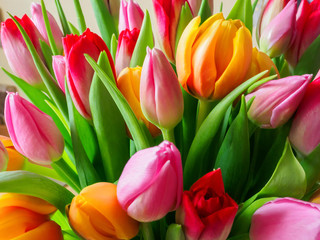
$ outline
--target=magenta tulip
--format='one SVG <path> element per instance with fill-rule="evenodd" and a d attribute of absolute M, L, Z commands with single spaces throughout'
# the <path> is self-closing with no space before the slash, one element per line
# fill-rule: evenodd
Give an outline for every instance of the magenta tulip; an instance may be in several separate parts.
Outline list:
<path fill-rule="evenodd" d="M 59 86 L 65 94 L 65 85 L 66 69 L 66 65 L 65 58 L 64 56 L 56 55 L 52 57 L 52 65 L 55 76 Z"/>
<path fill-rule="evenodd" d="M 309 155 L 320 143 L 320 132 L 318 131 L 320 128 L 320 121 L 319 117 L 320 111 L 320 77 L 309 84 L 307 88 L 306 93 L 299 106 L 291 127 L 289 138 L 292 144 L 298 151 L 304 155 Z"/>
<path fill-rule="evenodd" d="M 273 201 L 268 202 L 256 211 L 253 216 L 250 231 L 250 240 L 270 240 L 272 239 L 285 240 L 293 239 L 296 240 L 320 240 L 320 205 L 291 198 L 280 198 Z"/>
<path fill-rule="evenodd" d="M 32 59 L 32 57 L 18 28 L 12 19 L 7 19 L 6 21 L 1 23 L 1 41 L 5 55 L 11 68 L 16 75 L 23 79 L 28 83 L 34 86 L 42 86 L 43 84 L 42 79 Z M 15 18 L 22 26 L 27 33 L 36 49 L 39 55 L 42 57 L 42 54 L 40 45 L 39 40 L 44 40 L 34 24 L 30 18 L 25 14 L 21 19 L 15 16 Z"/>
<path fill-rule="evenodd" d="M 117 75 L 119 75 L 121 71 L 125 68 L 130 66 L 130 63 L 131 59 L 139 34 L 140 31 L 136 28 L 135 28 L 130 31 L 129 29 L 126 29 L 120 33 L 118 41 L 117 51 L 116 54 L 115 67 Z"/>
<path fill-rule="evenodd" d="M 238 209 L 238 205 L 229 195 L 225 193 L 221 170 L 219 169 L 208 173 L 202 177 L 196 182 L 193 184 L 189 191 L 183 191 L 182 203 L 176 212 L 176 222 L 182 225 L 185 234 L 186 240 L 226 240 L 229 234 L 236 214 Z"/>
<path fill-rule="evenodd" d="M 255 97 L 253 102 L 248 112 L 248 115 L 251 120 L 258 125 L 263 128 L 276 128 L 286 123 L 292 116 L 296 110 L 304 95 L 308 84 L 312 77 L 311 75 L 306 74 L 301 76 L 292 76 L 280 79 L 270 81 L 264 84 L 259 87 L 253 92 L 247 95 L 246 98 L 247 101 L 253 97 Z"/>
<path fill-rule="evenodd" d="M 286 52 L 286 51 L 290 46 L 294 37 L 295 21 L 297 9 L 296 2 L 295 0 L 290 0 L 284 8 L 278 15 L 273 18 L 263 30 L 261 34 L 260 41 L 260 49 L 271 57 L 276 57 Z"/>
<path fill-rule="evenodd" d="M 181 121 L 183 114 L 183 99 L 181 89 L 176 75 L 170 64 L 164 54 L 160 50 L 155 48 L 151 50 L 148 47 L 147 51 L 147 55 L 144 61 L 141 74 L 140 89 L 140 102 L 143 113 L 148 120 L 159 128 L 162 129 L 172 129 Z"/>
<path fill-rule="evenodd" d="M 195 18 L 197 16 L 201 6 L 202 0 L 187 0 L 188 3 L 192 13 Z M 211 13 L 213 13 L 213 10 L 214 0 L 209 0 L 208 3 L 210 7 Z"/>
<path fill-rule="evenodd" d="M 126 29 L 132 30 L 136 28 L 140 30 L 144 16 L 144 13 L 136 1 L 130 0 L 128 2 L 125 0 L 121 0 L 120 10 L 119 15 L 119 31 L 120 33 Z"/>
<path fill-rule="evenodd" d="M 5 171 L 7 168 L 7 166 L 9 158 L 8 153 L 5 147 L 1 141 L 0 142 L 0 172 L 3 171 Z"/>
<path fill-rule="evenodd" d="M 37 3 L 32 3 L 31 5 L 31 9 L 32 19 L 35 25 L 48 45 L 50 46 L 46 29 L 42 12 L 41 5 Z M 47 11 L 47 13 L 52 33 L 57 47 L 60 52 L 62 52 L 62 42 L 63 34 L 56 21 L 49 11 Z"/>
<path fill-rule="evenodd" d="M 87 29 L 83 34 L 79 36 L 75 35 L 67 35 L 63 40 L 63 44 L 65 56 L 67 72 L 67 83 L 71 96 L 76 108 L 82 116 L 88 119 L 91 119 L 91 114 L 89 100 L 89 93 L 94 71 L 90 65 L 85 58 L 84 54 L 90 55 L 93 59 L 97 61 L 100 54 L 103 50 L 107 53 L 108 57 L 114 76 L 116 76 L 113 61 L 110 53 L 104 41 L 96 34 Z"/>
<path fill-rule="evenodd" d="M 175 55 L 175 51 L 176 35 L 180 14 L 181 9 L 186 0 L 152 0 L 156 16 L 159 34 L 161 47 L 170 61 L 174 63 Z"/>
<path fill-rule="evenodd" d="M 16 150 L 20 153 L 36 163 L 50 165 L 54 160 L 59 160 L 64 150 L 64 141 L 62 135 L 50 116 L 48 116 L 31 103 L 21 97 L 16 93 L 8 93 L 5 102 L 5 119 L 9 134 Z"/>
<path fill-rule="evenodd" d="M 158 146 L 138 151 L 128 161 L 119 179 L 117 187 L 117 194 L 120 205 L 126 210 L 129 216 L 141 222 L 149 222 L 161 219 L 163 217 L 170 211 L 175 211 L 180 204 L 183 190 L 182 168 L 181 157 L 177 148 L 172 143 L 165 141 Z"/>

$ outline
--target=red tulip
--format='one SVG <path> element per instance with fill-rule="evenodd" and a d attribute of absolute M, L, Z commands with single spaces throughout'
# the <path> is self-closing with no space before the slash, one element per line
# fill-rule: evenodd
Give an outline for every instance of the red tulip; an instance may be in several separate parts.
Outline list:
<path fill-rule="evenodd" d="M 228 236 L 232 226 L 238 207 L 236 203 L 229 195 L 225 193 L 222 177 L 221 170 L 219 169 L 205 175 L 192 185 L 189 191 L 184 191 L 181 205 L 176 212 L 176 222 L 182 225 L 187 240 L 203 240 L 207 239 L 214 240 L 225 240 Z"/>

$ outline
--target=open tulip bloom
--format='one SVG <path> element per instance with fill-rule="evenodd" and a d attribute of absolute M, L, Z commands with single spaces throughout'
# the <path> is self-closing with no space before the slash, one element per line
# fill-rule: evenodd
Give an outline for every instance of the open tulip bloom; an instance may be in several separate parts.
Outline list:
<path fill-rule="evenodd" d="M 74 0 L 78 24 L 72 23 L 65 13 L 59 0 L 55 0 L 60 24 L 46 8 L 46 4 L 54 0 L 42 0 L 31 5 L 30 15 L 11 16 L 1 24 L 1 43 L 11 70 L 2 68 L 4 72 L 19 88 L 19 93 L 7 92 L 4 113 L 9 137 L 0 136 L 0 239 L 68 239 L 109 240 L 113 239 L 174 240 L 278 239 L 319 240 L 320 207 L 318 203 L 320 188 L 320 36 L 320 0 L 308 1 L 304 0 L 298 5 L 296 0 L 269 0 L 262 8 L 258 23 L 253 22 L 256 5 L 250 0 L 237 0 L 230 12 L 224 15 L 211 0 L 152 0 L 154 17 L 135 0 L 91 0 L 100 33 L 96 33 L 87 27 L 79 0 Z M 252 41 L 252 34 L 257 36 L 257 41 Z M 256 25 L 257 34 L 252 31 Z"/>

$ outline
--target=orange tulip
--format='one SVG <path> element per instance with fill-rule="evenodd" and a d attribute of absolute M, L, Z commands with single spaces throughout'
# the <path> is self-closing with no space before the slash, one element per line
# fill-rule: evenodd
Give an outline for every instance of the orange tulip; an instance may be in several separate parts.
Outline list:
<path fill-rule="evenodd" d="M 177 48 L 176 63 L 177 71 L 179 80 L 184 89 L 199 99 L 204 99 L 213 100 L 222 98 L 243 82 L 251 63 L 252 47 L 252 41 L 250 32 L 240 20 L 225 20 L 221 12 L 209 18 L 200 25 L 200 17 L 194 18 L 186 27 L 181 37 Z"/>
<path fill-rule="evenodd" d="M 9 171 L 20 170 L 23 168 L 25 159 L 21 154 L 16 151 L 10 138 L 0 135 L 0 140 L 3 144 L 7 150 L 9 157 L 8 165 L 6 170 Z"/>
<path fill-rule="evenodd" d="M 156 126 L 149 122 L 143 114 L 142 111 L 140 103 L 140 80 L 142 67 L 136 67 L 134 68 L 126 68 L 120 72 L 120 73 L 117 80 L 117 84 L 119 89 L 126 99 L 138 119 L 139 120 L 143 121 L 143 122 L 149 130 L 152 136 L 154 137 L 160 134 L 162 132 Z"/>
<path fill-rule="evenodd" d="M 5 240 L 9 239 L 22 240 L 38 239 L 59 240 L 63 238 L 60 226 L 54 222 L 50 221 L 49 214 L 50 214 L 57 210 L 54 206 L 43 200 L 35 197 L 19 194 L 9 193 L 1 196 L 0 199 L 0 239 Z"/>
<path fill-rule="evenodd" d="M 83 189 L 80 194 L 73 199 L 68 212 L 69 221 L 73 229 L 81 236 L 86 239 L 105 240 L 130 239 L 137 235 L 139 230 L 139 223 L 135 220 L 129 217 L 119 204 L 116 193 L 117 189 L 116 185 L 111 183 L 101 182 L 89 186 Z"/>

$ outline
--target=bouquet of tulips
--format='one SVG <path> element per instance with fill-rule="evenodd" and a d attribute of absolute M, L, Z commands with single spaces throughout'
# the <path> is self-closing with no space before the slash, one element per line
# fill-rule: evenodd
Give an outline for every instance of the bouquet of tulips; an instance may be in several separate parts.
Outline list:
<path fill-rule="evenodd" d="M 271 240 L 275 239 L 320 240 L 320 77 L 317 73 L 320 67 L 320 1 L 271 0 L 262 9 L 258 23 L 252 21 L 258 1 L 237 0 L 227 17 L 213 7 L 212 0 L 152 0 L 157 27 L 151 24 L 149 13 L 132 0 L 91 0 L 100 34 L 94 33 L 87 27 L 79 0 L 74 0 L 78 22 L 76 26 L 67 20 L 59 0 L 55 0 L 61 29 L 42 1 L 31 5 L 31 17 L 25 15 L 21 18 L 11 15 L 1 26 L 1 42 L 12 72 L 2 69 L 20 89 L 23 94 L 8 92 L 5 102 L 5 118 L 10 138 L 0 137 L 0 192 L 4 193 L 0 198 L 0 239 L 79 239 L 210 240 Z M 251 37 L 256 31 L 257 45 Z"/>

